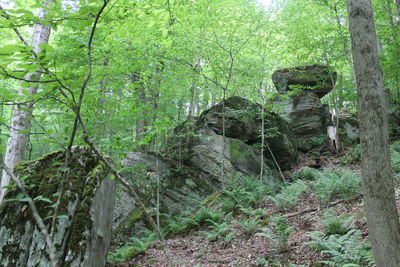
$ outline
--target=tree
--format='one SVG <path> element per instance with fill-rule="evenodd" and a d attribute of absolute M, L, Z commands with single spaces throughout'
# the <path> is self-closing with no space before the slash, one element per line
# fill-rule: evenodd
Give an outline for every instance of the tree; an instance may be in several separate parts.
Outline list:
<path fill-rule="evenodd" d="M 16 164 L 20 162 L 24 157 L 27 145 L 30 127 L 31 125 L 31 119 L 34 102 L 28 102 L 18 105 L 13 111 L 8 142 L 6 149 L 5 161 L 5 165 L 12 170 Z M 34 25 L 32 44 L 34 57 L 38 61 L 38 55 L 41 50 L 40 46 L 48 43 L 51 29 L 50 25 L 46 25 L 40 21 Z M 38 11 L 38 20 L 44 20 L 49 12 L 50 4 L 55 0 L 45 0 L 43 6 Z M 26 92 L 31 96 L 37 94 L 39 82 L 28 88 L 21 86 L 18 93 L 23 96 Z M 27 73 L 24 78 L 27 81 L 39 81 L 42 73 L 41 68 L 36 71 Z M 1 187 L 9 186 L 10 177 L 4 169 L 1 180 Z M 0 203 L 1 203 L 7 188 L 0 188 Z M 27 45 L 26 41 L 24 40 L 25 45 Z"/>
<path fill-rule="evenodd" d="M 357 87 L 362 154 L 361 164 L 364 190 L 364 197 L 369 234 L 377 267 L 400 267 L 400 224 L 396 206 L 393 177 L 390 158 L 388 124 L 388 107 L 387 96 L 384 89 L 382 73 L 380 65 L 373 12 L 370 0 L 347 0 L 350 28 L 352 44 L 352 50 Z"/>

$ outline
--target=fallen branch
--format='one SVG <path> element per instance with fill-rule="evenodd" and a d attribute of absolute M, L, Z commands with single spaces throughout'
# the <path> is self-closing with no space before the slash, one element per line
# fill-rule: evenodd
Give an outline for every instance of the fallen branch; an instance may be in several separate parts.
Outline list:
<path fill-rule="evenodd" d="M 363 196 L 364 195 L 360 194 L 355 197 L 351 199 L 342 199 L 332 202 L 325 207 L 323 208 L 311 208 L 299 211 L 294 213 L 286 214 L 282 217 L 286 218 L 290 218 L 305 214 L 319 211 L 324 209 L 325 208 L 331 207 L 339 204 L 344 202 L 348 202 L 353 201 Z"/>

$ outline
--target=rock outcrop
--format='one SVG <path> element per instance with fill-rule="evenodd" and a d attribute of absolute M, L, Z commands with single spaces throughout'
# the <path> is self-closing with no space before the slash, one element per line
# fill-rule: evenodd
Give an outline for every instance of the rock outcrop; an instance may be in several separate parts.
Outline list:
<path fill-rule="evenodd" d="M 58 215 L 63 215 L 56 219 L 56 229 L 54 235 L 54 243 L 57 249 L 58 262 L 65 266 L 104 266 L 111 239 L 112 219 L 115 191 L 115 182 L 111 180 L 105 167 L 87 147 L 74 147 L 68 164 L 69 172 L 63 184 L 64 188 L 64 195 L 61 200 Z M 43 237 L 35 222 L 27 205 L 17 188 L 9 189 L 5 198 L 9 200 L 0 205 L 0 265 L 5 267 L 24 266 L 50 266 L 49 258 L 46 249 L 46 245 Z M 52 216 L 54 211 L 51 205 L 57 201 L 57 193 L 60 189 L 65 151 L 56 151 L 37 160 L 20 163 L 15 169 L 15 173 L 25 181 L 30 195 L 35 203 L 42 218 Z M 52 219 L 45 219 L 49 230 Z"/>
<path fill-rule="evenodd" d="M 122 162 L 129 177 L 136 181 L 142 193 L 142 198 L 148 206 L 155 207 L 157 182 L 160 184 L 160 212 L 172 215 L 180 213 L 186 209 L 195 207 L 208 196 L 222 188 L 222 183 L 228 184 L 244 176 L 252 177 L 259 182 L 261 166 L 264 170 L 262 179 L 263 183 L 277 188 L 282 182 L 277 170 L 274 157 L 282 168 L 289 168 L 297 159 L 297 149 L 295 139 L 286 121 L 277 115 L 266 111 L 264 113 L 264 130 L 266 134 L 266 144 L 270 146 L 270 150 L 265 145 L 263 157 L 260 148 L 261 143 L 262 111 L 261 106 L 240 97 L 232 97 L 203 112 L 199 118 L 193 118 L 178 126 L 169 142 L 171 146 L 168 150 L 164 152 L 164 157 L 136 152 L 129 153 L 127 158 Z M 126 236 L 137 235 L 139 229 L 146 227 L 146 222 L 143 217 L 143 212 L 138 205 L 123 192 L 118 202 L 114 219 L 115 237 L 116 242 Z"/>
<path fill-rule="evenodd" d="M 298 90 L 311 92 L 316 94 L 320 99 L 331 91 L 335 82 L 336 82 L 337 74 L 336 72 L 331 73 L 328 67 L 321 65 L 315 64 L 315 65 L 295 67 L 296 68 L 289 68 L 277 70 L 273 73 L 272 78 L 274 84 L 276 88 L 279 93 L 284 94 L 289 92 Z"/>
<path fill-rule="evenodd" d="M 328 68 L 320 65 L 313 65 L 309 66 L 288 69 L 278 70 L 274 72 L 272 79 L 279 93 L 288 95 L 288 97 L 278 100 L 278 106 L 279 114 L 288 121 L 294 134 L 297 138 L 298 146 L 299 150 L 306 152 L 313 148 L 319 142 L 315 142 L 321 135 L 325 135 L 327 131 L 327 126 L 332 125 L 331 117 L 329 111 L 329 107 L 321 103 L 320 98 L 324 96 L 331 91 L 336 78 L 336 73 L 330 73 Z"/>

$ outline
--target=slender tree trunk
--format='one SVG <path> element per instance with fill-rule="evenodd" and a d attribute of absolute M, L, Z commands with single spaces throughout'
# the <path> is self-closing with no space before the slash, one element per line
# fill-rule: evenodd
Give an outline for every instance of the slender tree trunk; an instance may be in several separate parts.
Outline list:
<path fill-rule="evenodd" d="M 6 166 L 12 171 L 17 163 L 24 159 L 28 140 L 28 132 L 30 129 L 32 112 L 34 107 L 34 103 L 27 103 L 16 106 L 13 110 L 10 132 L 4 161 Z M 32 46 L 33 50 L 36 54 L 40 52 L 39 44 L 47 44 L 50 36 L 50 26 L 46 26 L 38 22 L 34 27 Z M 48 9 L 50 5 L 54 0 L 46 0 L 43 4 L 43 8 L 38 9 L 38 15 L 39 19 L 44 19 L 48 13 Z M 26 80 L 40 80 L 41 72 L 40 71 L 32 73 L 28 73 L 25 77 Z M 9 185 L 10 178 L 8 174 L 3 170 L 1 182 L 1 187 Z M 19 94 L 22 95 L 23 90 L 27 90 L 32 95 L 36 95 L 39 86 L 27 88 L 19 88 Z M 0 188 L 0 203 L 1 203 L 6 192 L 6 188 Z"/>
<path fill-rule="evenodd" d="M 389 145 L 387 98 L 384 90 L 383 81 L 378 54 L 377 41 L 372 9 L 371 0 L 348 0 L 347 4 L 350 22 L 350 31 L 352 42 L 352 49 L 357 86 L 362 153 L 362 160 L 361 164 L 364 190 L 364 197 L 369 234 L 377 267 L 400 267 L 400 226 L 398 212 L 396 207 L 393 176 L 391 166 Z"/>
<path fill-rule="evenodd" d="M 194 66 L 194 70 L 192 76 L 192 84 L 190 89 L 190 93 L 191 97 L 190 99 L 188 115 L 189 117 L 197 115 L 196 114 L 196 107 L 198 107 L 198 94 L 197 89 L 199 78 L 200 73 L 201 69 L 201 58 L 200 56 L 197 60 L 197 61 Z"/>
<path fill-rule="evenodd" d="M 136 136 L 136 141 L 138 145 L 137 148 L 141 151 L 145 151 L 145 145 L 141 144 L 145 135 L 146 131 L 146 127 L 147 123 L 145 119 L 147 117 L 146 104 L 147 100 L 146 96 L 143 82 L 140 82 L 140 83 L 136 89 L 138 100 L 138 105 L 142 107 L 140 111 L 138 113 L 138 117 L 136 120 L 136 128 L 135 132 Z M 139 73 L 133 73 L 132 78 L 132 82 L 137 82 L 141 80 L 141 77 Z"/>
<path fill-rule="evenodd" d="M 397 13 L 397 19 L 398 25 L 400 28 L 400 0 L 394 0 L 396 1 Z"/>

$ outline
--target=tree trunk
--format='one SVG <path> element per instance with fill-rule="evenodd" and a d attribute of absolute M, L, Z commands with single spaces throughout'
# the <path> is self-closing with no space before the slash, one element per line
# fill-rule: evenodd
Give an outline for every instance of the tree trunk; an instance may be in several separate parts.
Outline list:
<path fill-rule="evenodd" d="M 400 0 L 394 0 L 396 1 L 397 13 L 398 17 L 397 18 L 398 25 L 400 28 Z"/>
<path fill-rule="evenodd" d="M 16 106 L 13 110 L 8 142 L 6 149 L 5 160 L 4 158 L 5 164 L 12 171 L 16 164 L 23 160 L 26 150 L 28 139 L 28 133 L 30 129 L 32 112 L 34 107 L 34 103 L 26 103 Z M 32 45 L 34 53 L 39 53 L 40 51 L 39 45 L 48 43 L 51 28 L 40 23 L 36 23 L 34 27 Z M 48 13 L 48 9 L 54 0 L 46 0 L 43 5 L 43 8 L 38 9 L 38 19 L 44 19 Z M 41 75 L 41 71 L 26 74 L 25 79 L 28 80 L 40 80 Z M 7 173 L 3 170 L 1 182 L 1 187 L 9 185 L 10 178 Z M 18 94 L 22 95 L 23 90 L 29 91 L 30 95 L 36 95 L 38 88 L 38 86 L 27 88 L 20 88 Z M 0 203 L 1 203 L 6 192 L 6 188 L 0 188 Z"/>
<path fill-rule="evenodd" d="M 138 144 L 137 149 L 140 151 L 145 151 L 145 145 L 141 144 L 145 135 L 147 122 L 145 119 L 147 116 L 146 108 L 146 103 L 147 101 L 143 82 L 141 82 L 141 75 L 136 72 L 132 74 L 132 81 L 133 83 L 138 82 L 140 82 L 140 83 L 135 90 L 136 90 L 137 95 L 138 99 L 138 103 L 137 104 L 142 107 L 138 113 L 138 117 L 136 120 L 136 125 L 135 123 L 136 129 L 135 128 L 136 143 Z"/>
<path fill-rule="evenodd" d="M 400 226 L 398 212 L 396 207 L 393 176 L 392 172 L 389 146 L 387 97 L 384 90 L 382 74 L 378 55 L 377 42 L 371 0 L 347 0 L 350 25 L 350 31 L 352 42 L 352 50 L 357 86 L 362 154 L 362 160 L 361 164 L 364 190 L 364 197 L 369 234 L 377 267 L 400 267 Z"/>

